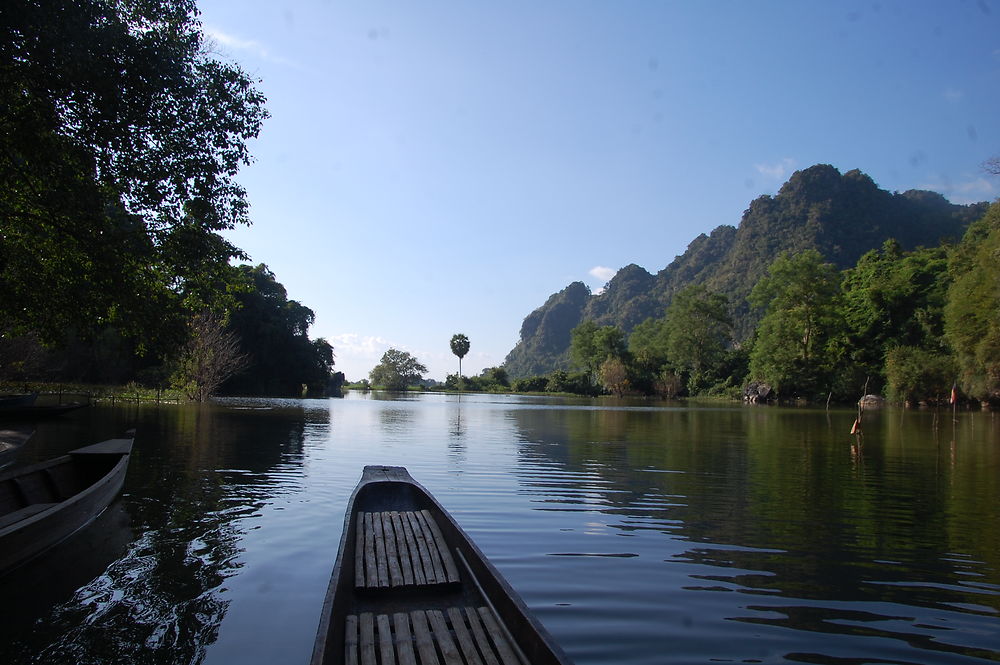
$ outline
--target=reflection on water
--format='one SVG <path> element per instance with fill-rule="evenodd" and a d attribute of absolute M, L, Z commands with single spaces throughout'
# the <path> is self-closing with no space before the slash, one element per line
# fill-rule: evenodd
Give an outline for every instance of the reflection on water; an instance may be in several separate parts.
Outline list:
<path fill-rule="evenodd" d="M 848 435 L 855 413 L 762 408 L 686 408 L 665 404 L 469 395 L 405 396 L 351 393 L 345 400 L 241 400 L 208 407 L 95 408 L 83 418 L 42 427 L 18 463 L 45 458 L 136 424 L 139 434 L 123 497 L 89 529 L 0 582 L 5 614 L 0 631 L 0 657 L 5 662 L 306 663 L 336 550 L 346 501 L 366 463 L 403 464 L 449 508 L 578 663 L 805 662 L 971 663 L 1000 661 L 1000 429 L 991 414 L 934 415 L 891 410 L 867 415 L 863 440 Z"/>

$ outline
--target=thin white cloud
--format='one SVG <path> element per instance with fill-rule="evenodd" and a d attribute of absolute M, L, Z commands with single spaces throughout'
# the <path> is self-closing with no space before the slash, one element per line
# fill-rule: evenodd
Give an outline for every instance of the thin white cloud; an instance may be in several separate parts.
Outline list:
<path fill-rule="evenodd" d="M 924 189 L 939 192 L 955 204 L 967 204 L 993 200 L 1000 194 L 1000 189 L 995 181 L 982 176 L 974 177 L 970 176 L 963 182 L 940 181 L 921 185 L 919 189 Z"/>
<path fill-rule="evenodd" d="M 247 52 L 264 60 L 276 63 L 295 66 L 294 62 L 271 52 L 265 45 L 253 40 L 246 40 L 213 27 L 205 26 L 204 31 L 207 36 L 221 46 L 237 51 Z"/>
<path fill-rule="evenodd" d="M 617 272 L 617 270 L 603 266 L 596 266 L 587 271 L 590 275 L 604 282 L 610 281 L 614 277 Z"/>
<path fill-rule="evenodd" d="M 790 158 L 782 158 L 779 162 L 770 164 L 762 163 L 754 164 L 754 168 L 762 175 L 773 180 L 784 181 L 794 169 L 796 165 L 795 159 Z"/>
<path fill-rule="evenodd" d="M 388 340 L 377 336 L 365 336 L 355 333 L 344 333 L 327 338 L 332 345 L 337 356 L 345 355 L 366 358 L 379 358 L 391 345 Z"/>
<path fill-rule="evenodd" d="M 963 91 L 952 88 L 949 88 L 944 91 L 943 95 L 946 100 L 950 102 L 956 103 L 960 101 L 964 98 L 965 94 Z"/>

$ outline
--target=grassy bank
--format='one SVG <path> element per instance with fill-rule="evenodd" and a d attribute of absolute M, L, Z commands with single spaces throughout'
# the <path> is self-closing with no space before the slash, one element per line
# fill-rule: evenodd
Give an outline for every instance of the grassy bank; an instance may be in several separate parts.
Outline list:
<path fill-rule="evenodd" d="M 115 386 L 61 382 L 0 382 L 0 394 L 16 394 L 38 392 L 40 400 L 44 398 L 46 402 L 101 401 L 122 402 L 186 402 L 186 397 L 182 392 L 170 389 L 150 388 L 131 383 L 121 386 Z"/>

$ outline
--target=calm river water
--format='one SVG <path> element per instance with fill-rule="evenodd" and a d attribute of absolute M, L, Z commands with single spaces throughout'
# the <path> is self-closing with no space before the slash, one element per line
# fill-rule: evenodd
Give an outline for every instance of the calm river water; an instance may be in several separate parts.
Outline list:
<path fill-rule="evenodd" d="M 854 412 L 731 406 L 697 407 L 504 396 L 426 395 L 407 397 L 353 393 L 343 400 L 227 401 L 209 406 L 99 406 L 41 426 L 17 463 L 43 459 L 137 426 L 138 432 L 124 493 L 91 527 L 0 581 L 0 663 L 307 663 L 338 544 L 346 501 L 368 463 L 403 465 L 449 509 L 577 663 L 979 663 L 1000 661 L 1000 415 L 889 411 L 867 414 L 862 445 L 849 435 Z"/>

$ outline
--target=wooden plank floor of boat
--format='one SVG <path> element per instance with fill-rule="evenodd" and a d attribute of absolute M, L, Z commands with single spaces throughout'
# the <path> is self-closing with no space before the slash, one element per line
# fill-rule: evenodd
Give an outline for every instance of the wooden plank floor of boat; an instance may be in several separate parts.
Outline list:
<path fill-rule="evenodd" d="M 414 610 L 389 614 L 366 612 L 346 616 L 345 662 L 352 665 L 494 665 L 522 665 L 499 620 L 488 606 Z M 360 593 L 407 587 L 433 587 L 437 585 L 458 585 L 460 578 L 455 561 L 432 514 L 428 510 L 411 511 L 362 512 L 358 514 L 355 556 L 355 587 Z"/>
<path fill-rule="evenodd" d="M 428 510 L 408 511 L 363 512 L 358 514 L 355 559 L 355 585 L 357 589 L 382 589 L 407 586 L 418 586 L 442 584 L 457 584 L 460 580 L 455 562 L 433 517 Z"/>
<path fill-rule="evenodd" d="M 445 610 L 420 610 L 381 615 L 365 613 L 346 616 L 345 662 L 351 665 L 458 665 L 522 665 L 492 611 L 486 607 L 452 607 Z"/>

